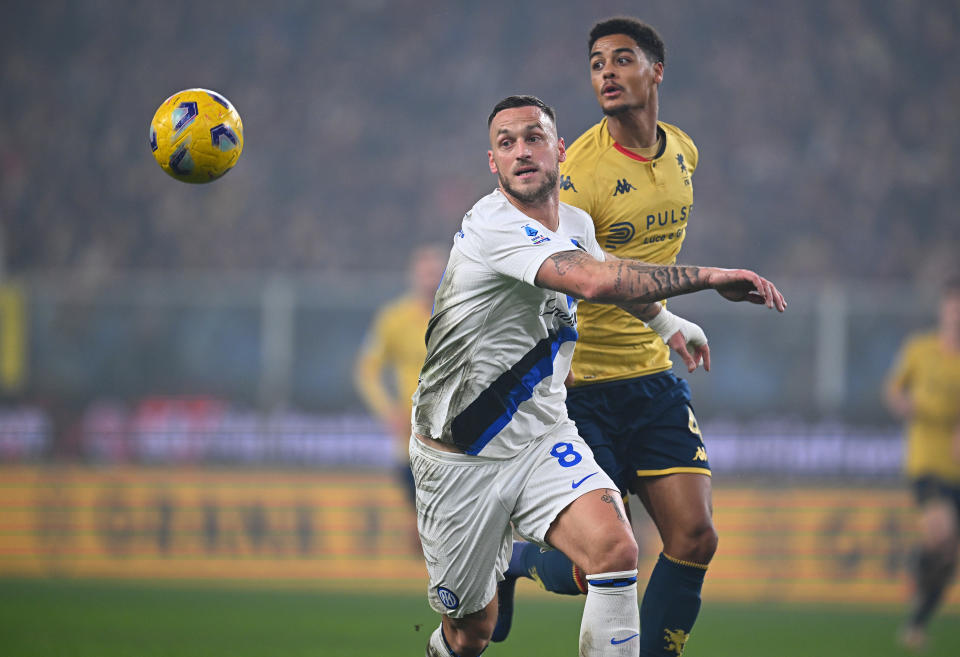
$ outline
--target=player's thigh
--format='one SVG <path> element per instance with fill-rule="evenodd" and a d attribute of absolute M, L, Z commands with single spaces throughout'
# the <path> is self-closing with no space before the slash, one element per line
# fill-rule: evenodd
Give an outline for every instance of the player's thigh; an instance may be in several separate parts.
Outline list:
<path fill-rule="evenodd" d="M 633 538 L 627 524 L 619 491 L 610 478 L 596 462 L 590 449 L 580 437 L 573 424 L 562 424 L 550 435 L 534 444 L 526 455 L 529 469 L 523 490 L 517 500 L 512 520 L 517 533 L 529 541 L 563 550 L 576 564 L 585 565 L 591 560 L 593 552 L 623 539 L 618 532 Z"/>
<path fill-rule="evenodd" d="M 568 402 L 568 408 L 589 445 L 594 448 L 594 431 L 603 435 L 603 445 L 610 448 L 617 465 L 611 475 L 621 489 L 638 493 L 637 478 L 652 477 L 680 472 L 711 473 L 702 434 L 690 403 L 690 390 L 688 384 L 668 371 L 627 380 L 584 387 L 571 393 Z M 604 453 L 598 448 L 598 461 L 607 469 L 607 462 L 599 456 Z"/>
<path fill-rule="evenodd" d="M 651 516 L 658 529 L 668 554 L 672 546 L 686 544 L 702 536 L 715 535 L 712 519 L 712 493 L 711 478 L 703 473 L 680 472 L 672 474 L 641 478 L 638 483 L 638 494 Z"/>
<path fill-rule="evenodd" d="M 429 576 L 428 599 L 434 611 L 457 619 L 485 609 L 494 597 L 497 583 L 508 565 L 512 536 L 507 508 L 501 495 L 505 462 L 481 460 L 463 455 L 440 452 L 413 439 L 410 444 L 411 465 L 417 487 L 418 530 Z"/>
<path fill-rule="evenodd" d="M 637 567 L 638 548 L 622 500 L 617 489 L 608 488 L 590 491 L 575 500 L 562 510 L 550 527 L 546 539 L 549 544 L 565 554 L 588 574 L 613 571 L 630 570 Z"/>

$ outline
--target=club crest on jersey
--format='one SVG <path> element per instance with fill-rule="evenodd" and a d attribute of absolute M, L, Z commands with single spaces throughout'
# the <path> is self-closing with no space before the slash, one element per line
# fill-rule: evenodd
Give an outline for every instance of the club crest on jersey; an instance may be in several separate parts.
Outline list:
<path fill-rule="evenodd" d="M 538 230 L 532 227 L 528 223 L 522 227 L 526 234 L 534 245 L 538 245 L 550 241 L 549 237 L 541 234 Z"/>
<path fill-rule="evenodd" d="M 458 596 L 446 587 L 438 586 L 437 589 L 437 595 L 443 605 L 447 608 L 453 610 L 459 606 L 460 602 Z"/>

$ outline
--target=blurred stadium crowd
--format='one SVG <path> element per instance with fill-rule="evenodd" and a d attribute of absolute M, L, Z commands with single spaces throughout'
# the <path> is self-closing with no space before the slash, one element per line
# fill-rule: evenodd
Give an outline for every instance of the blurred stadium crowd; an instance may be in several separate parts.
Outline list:
<path fill-rule="evenodd" d="M 243 410 L 279 399 L 262 385 L 269 316 L 289 319 L 285 401 L 294 409 L 356 413 L 361 407 L 348 382 L 351 363 L 373 309 L 400 285 L 369 285 L 371 271 L 398 281 L 413 246 L 449 240 L 472 202 L 495 185 L 485 163 L 487 112 L 500 97 L 532 92 L 558 108 L 560 131 L 569 143 L 600 118 L 588 81 L 585 45 L 588 28 L 601 17 L 639 11 L 633 3 L 607 0 L 590 3 L 354 0 L 336 4 L 286 0 L 269 11 L 261 2 L 79 2 L 56 0 L 6 6 L 0 31 L 0 282 L 24 282 L 28 336 L 23 347 L 27 382 L 4 392 L 6 435 L 34 436 L 0 448 L 19 459 L 47 453 L 52 435 L 66 455 L 122 459 L 132 443 L 151 453 L 136 433 L 156 416 L 153 395 L 193 395 L 236 402 L 242 409 L 218 424 L 222 431 L 297 434 L 300 417 L 250 419 Z M 935 280 L 960 252 L 956 155 L 960 150 L 960 81 L 951 62 L 960 61 L 960 4 L 947 1 L 770 2 L 687 0 L 644 6 L 641 17 L 657 27 L 668 44 L 660 117 L 687 130 L 701 150 L 695 182 L 696 205 L 682 261 L 754 268 L 779 281 L 889 281 L 902 287 Z M 778 360 L 756 357 L 750 331 L 767 336 L 761 324 L 714 330 L 716 353 L 737 356 L 712 376 L 720 385 L 701 398 L 725 407 L 815 414 L 817 317 L 814 292 L 808 305 L 795 304 L 790 328 L 781 327 Z M 214 185 L 194 187 L 174 182 L 157 169 L 146 142 L 150 117 L 167 95 L 187 87 L 214 88 L 232 101 L 245 121 L 245 151 L 234 171 Z M 920 320 L 883 317 L 885 333 L 869 344 L 853 340 L 850 388 L 864 417 L 889 421 L 879 404 L 880 379 L 902 335 Z M 254 272 L 245 299 L 222 287 L 186 294 L 140 283 L 136 273 Z M 286 314 L 273 312 L 259 285 L 271 275 L 319 276 L 311 302 L 303 300 L 311 282 L 298 281 Z M 307 421 L 309 435 L 334 435 L 321 416 Z M 113 425 L 122 426 L 129 444 L 110 442 Z M 854 313 L 853 321 L 877 322 L 870 308 Z M 212 460 L 244 461 L 244 450 Z M 368 435 L 371 428 L 360 421 L 350 435 Z M 16 405 L 39 402 L 43 413 Z"/>
<path fill-rule="evenodd" d="M 481 4 L 368 0 L 331 4 L 292 0 L 269 12 L 258 2 L 167 3 L 160 12 L 154 3 L 67 2 L 17 3 L 5 9 L 0 62 L 0 207 L 7 274 L 50 268 L 342 270 L 365 268 L 400 269 L 411 246 L 449 236 L 475 197 L 493 185 L 484 163 L 483 121 L 491 105 L 507 93 L 534 92 L 559 108 L 561 130 L 569 142 L 599 117 L 587 81 L 584 35 L 596 18 L 632 10 L 628 3 L 485 2 Z M 701 149 L 695 217 L 684 259 L 751 266 L 776 276 L 914 277 L 935 272 L 958 248 L 956 153 L 960 151 L 960 83 L 950 63 L 960 60 L 960 7 L 954 2 L 883 1 L 726 3 L 688 0 L 644 8 L 643 16 L 665 35 L 668 55 L 661 116 L 689 132 Z M 166 95 L 189 86 L 213 87 L 231 98 L 246 122 L 247 149 L 231 180 L 205 189 L 182 189 L 157 173 L 146 146 L 147 122 Z"/>

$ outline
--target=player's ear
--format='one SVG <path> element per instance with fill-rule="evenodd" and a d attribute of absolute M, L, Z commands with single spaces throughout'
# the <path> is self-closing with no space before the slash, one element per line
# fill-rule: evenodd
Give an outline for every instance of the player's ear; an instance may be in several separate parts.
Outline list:
<path fill-rule="evenodd" d="M 656 85 L 662 83 L 664 70 L 664 66 L 663 62 L 656 62 L 654 65 L 654 78 Z"/>
<path fill-rule="evenodd" d="M 488 150 L 488 163 L 491 173 L 495 174 L 499 173 L 494 159 L 492 150 Z"/>
<path fill-rule="evenodd" d="M 558 140 L 558 149 L 559 157 L 558 162 L 564 162 L 566 158 L 565 145 L 564 141 L 561 136 Z"/>

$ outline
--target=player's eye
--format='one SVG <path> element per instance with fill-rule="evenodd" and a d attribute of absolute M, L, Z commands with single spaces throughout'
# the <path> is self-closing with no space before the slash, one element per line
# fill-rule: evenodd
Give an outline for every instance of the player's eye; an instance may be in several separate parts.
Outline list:
<path fill-rule="evenodd" d="M 617 60 L 618 64 L 623 65 L 629 64 L 631 60 L 627 57 L 619 57 Z"/>
<path fill-rule="evenodd" d="M 532 135 L 527 138 L 528 143 L 529 142 L 538 142 L 542 140 L 541 136 L 537 135 Z"/>
<path fill-rule="evenodd" d="M 592 62 L 591 67 L 594 70 L 600 70 L 603 66 L 603 64 L 601 60 L 594 60 L 596 61 Z"/>
<path fill-rule="evenodd" d="M 512 145 L 512 141 L 508 139 L 503 139 L 499 144 L 500 148 L 508 148 Z"/>

